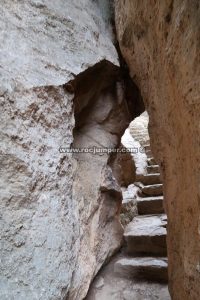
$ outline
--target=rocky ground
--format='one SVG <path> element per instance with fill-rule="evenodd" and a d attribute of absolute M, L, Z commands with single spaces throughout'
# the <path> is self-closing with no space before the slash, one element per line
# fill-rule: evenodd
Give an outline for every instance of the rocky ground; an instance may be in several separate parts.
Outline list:
<path fill-rule="evenodd" d="M 157 283 L 145 280 L 139 280 L 139 281 L 135 278 L 122 276 L 114 271 L 116 262 L 120 259 L 125 257 L 123 253 L 120 253 L 112 259 L 110 263 L 103 268 L 95 279 L 87 296 L 84 300 L 170 300 L 170 298 L 167 285 L 164 283 Z"/>

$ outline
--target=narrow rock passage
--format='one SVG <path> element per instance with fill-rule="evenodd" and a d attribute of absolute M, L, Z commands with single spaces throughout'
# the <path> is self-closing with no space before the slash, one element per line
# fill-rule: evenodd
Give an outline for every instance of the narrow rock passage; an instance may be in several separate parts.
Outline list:
<path fill-rule="evenodd" d="M 144 147 L 147 158 L 147 171 L 145 175 L 139 176 L 137 185 L 141 188 L 136 200 L 138 214 L 125 228 L 124 235 L 125 245 L 119 254 L 115 256 L 109 264 L 104 267 L 95 279 L 90 289 L 87 300 L 151 300 L 157 299 L 164 300 L 169 300 L 170 298 L 167 285 L 168 277 L 167 271 L 168 267 L 167 259 L 166 236 L 167 217 L 164 212 L 163 203 L 163 193 L 162 184 L 160 176 L 159 167 L 152 155 L 150 147 L 147 129 L 136 132 L 131 132 L 136 140 Z"/>
<path fill-rule="evenodd" d="M 115 265 L 115 272 L 122 274 L 133 274 L 134 277 L 167 282 L 167 260 L 166 256 L 167 252 L 166 243 L 166 234 L 167 218 L 164 213 L 163 204 L 163 198 L 162 185 L 160 177 L 159 168 L 157 165 L 151 165 L 148 159 L 148 165 L 149 163 L 147 174 L 140 178 L 141 184 L 141 192 L 137 199 L 138 216 L 135 217 L 131 223 L 129 223 L 125 229 L 124 236 L 126 243 L 126 251 L 131 257 L 119 259 Z M 143 145 L 148 158 L 155 162 L 150 149 L 150 144 Z M 157 168 L 157 173 L 153 173 L 151 172 Z"/>

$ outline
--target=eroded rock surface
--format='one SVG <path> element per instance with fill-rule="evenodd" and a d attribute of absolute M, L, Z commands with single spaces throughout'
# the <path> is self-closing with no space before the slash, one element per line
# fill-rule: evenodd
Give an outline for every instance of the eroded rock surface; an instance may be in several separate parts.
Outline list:
<path fill-rule="evenodd" d="M 149 184 L 148 188 L 154 185 L 158 179 L 156 174 L 149 174 L 146 169 L 147 175 L 140 174 L 140 178 L 144 181 L 144 186 L 140 183 L 129 185 L 128 189 L 123 188 L 123 198 L 121 214 L 121 220 L 123 225 L 125 225 L 124 235 L 124 243 L 120 254 L 114 256 L 105 268 L 99 272 L 90 288 L 87 299 L 113 299 L 117 300 L 126 299 L 128 300 L 133 299 L 170 299 L 167 287 L 168 277 L 168 264 L 166 256 L 167 247 L 166 244 L 166 236 L 167 218 L 164 212 L 162 202 L 164 197 L 139 197 L 139 191 Z M 145 144 L 145 150 L 148 154 L 151 149 L 147 141 L 149 137 L 147 133 L 147 122 L 146 127 L 136 130 L 137 135 Z M 143 133 L 145 132 L 146 139 L 144 139 Z M 164 286 L 161 282 L 165 282 Z M 136 215 L 138 211 L 139 216 Z M 115 283 L 116 287 L 113 287 Z"/>
<path fill-rule="evenodd" d="M 56 1 L 50 0 L 24 0 L 20 1 L 2 0 L 0 21 L 1 27 L 1 54 L 0 58 L 1 64 L 1 90 L 11 89 L 18 85 L 22 84 L 30 87 L 47 85 L 52 84 L 56 85 L 66 83 L 70 79 L 102 60 L 106 59 L 118 66 L 118 58 L 115 47 L 112 42 L 112 28 L 110 24 L 110 9 L 108 1 L 104 1 L 104 6 L 99 7 L 95 1 L 87 0 L 80 0 L 76 4 L 69 0 L 60 0 Z"/>
<path fill-rule="evenodd" d="M 0 132 L 1 136 L 1 228 L 1 278 L 0 299 L 38 299 L 56 300 L 67 299 L 84 299 L 89 285 L 98 270 L 109 256 L 121 245 L 122 229 L 118 219 L 122 196 L 120 188 L 113 175 L 112 168 L 113 157 L 106 153 L 102 155 L 87 154 L 73 155 L 64 151 L 73 143 L 73 147 L 107 147 L 114 148 L 119 146 L 121 136 L 131 119 L 140 112 L 136 104 L 132 99 L 133 84 L 129 77 L 129 83 L 127 88 L 119 64 L 118 55 L 113 42 L 113 29 L 110 22 L 111 14 L 110 1 L 101 1 L 83 0 L 77 2 L 66 0 L 51 1 L 43 0 L 16 1 L 2 0 L 0 22 L 1 28 L 0 75 L 0 93 L 2 119 Z M 124 94 L 129 94 L 127 102 Z"/>
<path fill-rule="evenodd" d="M 148 273 L 150 278 L 159 278 L 154 274 L 160 274 L 160 280 L 161 276 L 166 280 L 166 270 L 167 266 L 166 259 L 161 258 L 158 260 L 154 258 L 140 258 L 136 260 L 133 258 L 127 257 L 125 258 L 124 254 L 119 254 L 112 259 L 110 263 L 103 268 L 95 279 L 91 286 L 90 290 L 85 300 L 141 300 L 145 299 L 152 300 L 170 300 L 170 298 L 167 286 L 165 283 L 158 283 L 146 280 L 141 276 L 145 273 L 145 278 Z"/>
<path fill-rule="evenodd" d="M 121 222 L 124 226 L 131 222 L 138 212 L 137 211 L 137 196 L 140 189 L 139 187 L 134 185 L 133 183 L 126 188 L 122 187 L 122 192 L 123 198 L 121 210 L 120 215 Z"/>
<path fill-rule="evenodd" d="M 126 1 L 116 1 L 116 23 L 120 47 L 130 69 L 132 79 L 137 83 L 141 90 L 150 119 L 149 127 L 154 156 L 160 165 L 163 177 L 165 204 L 168 216 L 168 246 L 169 268 L 169 282 L 172 298 L 176 300 L 185 299 L 195 300 L 200 298 L 200 288 L 199 283 L 200 279 L 199 256 L 200 243 L 199 232 L 199 202 L 200 196 L 199 183 L 200 165 L 199 161 L 200 143 L 200 128 L 199 124 L 200 116 L 200 104 L 199 100 L 200 84 L 199 52 L 200 48 L 199 42 L 200 38 L 200 10 L 199 1 L 178 0 L 172 1 L 157 1 L 151 2 L 124 0 Z"/>
<path fill-rule="evenodd" d="M 88 289 L 92 279 L 96 274 L 104 262 L 119 249 L 122 243 L 123 229 L 119 220 L 119 216 L 122 200 L 122 194 L 120 186 L 114 176 L 113 167 L 113 152 L 98 153 L 98 149 L 105 150 L 106 146 L 111 151 L 120 145 L 121 136 L 131 120 L 130 115 L 131 111 L 127 109 L 127 105 L 122 82 L 116 72 L 116 68 L 109 64 L 105 74 L 104 62 L 83 74 L 82 83 L 75 94 L 75 120 L 74 141 L 73 146 L 80 149 L 85 148 L 96 149 L 97 153 L 79 153 L 74 155 L 76 162 L 76 171 L 74 179 L 73 196 L 79 204 L 80 220 L 81 225 L 80 230 L 80 254 L 77 260 L 77 267 L 78 271 L 73 274 L 74 288 L 73 292 L 69 294 L 69 298 L 81 299 L 84 291 Z M 80 94 L 81 86 L 83 86 L 84 93 Z"/>
<path fill-rule="evenodd" d="M 18 1 L 1 1 L 0 23 L 1 27 L 1 47 L 0 56 L 1 74 L 0 78 L 1 124 L 1 179 L 0 183 L 1 193 L 1 232 L 0 299 L 31 299 L 65 300 L 73 290 L 74 285 L 77 289 L 81 285 L 85 275 L 83 271 L 79 272 L 77 262 L 77 256 L 82 256 L 86 249 L 80 247 L 82 235 L 80 231 L 84 220 L 82 206 L 72 194 L 72 187 L 76 165 L 71 153 L 59 153 L 59 147 L 69 147 L 73 141 L 74 115 L 73 106 L 73 91 L 68 91 L 64 84 L 75 78 L 80 73 L 102 60 L 107 60 L 116 67 L 118 63 L 118 56 L 112 41 L 112 29 L 108 22 L 109 17 L 103 18 L 103 11 L 109 12 L 106 7 L 106 1 L 100 9 L 95 1 L 83 0 L 74 3 L 65 0 L 51 1 L 40 0 Z M 91 280 L 96 266 L 102 264 L 104 256 L 94 254 L 92 265 L 90 261 L 86 262 L 92 269 L 90 276 L 87 280 Z M 78 299 L 82 299 L 87 291 L 87 284 L 80 292 Z M 95 219 L 93 230 L 86 238 L 88 246 L 92 233 L 96 234 Z M 90 217 L 91 211 L 86 211 L 87 217 Z M 72 280 L 76 276 L 76 284 Z M 97 193 L 100 186 L 96 186 Z M 104 239 L 100 241 L 104 246 Z"/>
<path fill-rule="evenodd" d="M 60 299 L 64 297 L 71 279 L 75 264 L 77 254 L 73 238 L 78 237 L 78 226 L 77 205 L 72 197 L 72 189 L 73 175 L 71 154 L 63 155 L 59 154 L 59 148 L 63 143 L 69 147 L 73 139 L 72 132 L 74 121 L 71 96 L 67 95 L 62 87 L 49 86 L 20 90 L 4 94 L 1 98 L 2 121 L 1 126 L 1 151 L 0 155 L 1 165 L 1 178 L 0 182 L 1 196 L 1 234 L 1 267 L 0 278 L 1 286 L 0 299 Z"/>

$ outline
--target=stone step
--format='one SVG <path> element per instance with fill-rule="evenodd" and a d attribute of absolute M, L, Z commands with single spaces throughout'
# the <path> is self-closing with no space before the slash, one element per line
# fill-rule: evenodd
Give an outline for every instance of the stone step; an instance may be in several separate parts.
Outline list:
<path fill-rule="evenodd" d="M 166 234 L 167 218 L 164 214 L 162 215 L 154 215 L 138 216 L 134 218 L 132 222 L 129 223 L 125 229 L 124 236 L 125 240 L 127 244 L 127 251 L 129 254 L 140 253 L 145 253 L 164 256 L 167 254 L 166 245 Z"/>
<path fill-rule="evenodd" d="M 141 142 L 139 143 L 143 146 L 150 142 L 150 140 L 148 139 L 146 140 L 139 141 Z"/>
<path fill-rule="evenodd" d="M 156 165 L 157 164 L 154 158 L 153 157 L 149 157 L 147 160 L 148 165 L 152 166 L 150 165 Z"/>
<path fill-rule="evenodd" d="M 151 150 L 150 144 L 146 144 L 142 146 L 144 147 L 146 151 Z"/>
<path fill-rule="evenodd" d="M 124 277 L 131 278 L 131 277 L 139 279 L 146 279 L 152 281 L 168 281 L 168 263 L 167 258 L 163 257 L 142 257 L 126 258 L 127 257 L 119 259 L 115 264 L 114 267 L 114 272 Z"/>
<path fill-rule="evenodd" d="M 148 130 L 144 129 L 145 130 L 132 129 L 129 131 L 133 134 L 147 134 L 148 136 Z"/>
<path fill-rule="evenodd" d="M 138 139 L 143 138 L 141 139 L 145 138 L 148 139 L 149 138 L 148 134 L 133 134 L 134 139 L 135 138 L 140 138 Z"/>
<path fill-rule="evenodd" d="M 145 136 L 143 137 L 135 137 L 135 140 L 139 141 L 141 143 L 145 142 L 146 144 L 146 137 Z"/>
<path fill-rule="evenodd" d="M 143 137 L 148 138 L 148 134 L 146 133 L 141 133 L 139 134 L 134 134 L 135 139 L 136 138 L 138 138 L 142 137 L 143 139 Z"/>
<path fill-rule="evenodd" d="M 160 174 L 161 173 L 157 173 L 153 174 L 148 174 L 141 177 L 140 175 L 140 181 L 145 185 L 159 184 L 161 183 Z M 137 175 L 136 177 L 136 181 L 138 181 L 137 179 Z"/>
<path fill-rule="evenodd" d="M 144 136 L 148 138 L 149 138 L 149 136 L 148 132 L 144 131 L 145 132 L 132 132 L 132 135 L 135 137 L 141 137 L 142 136 L 143 137 Z"/>
<path fill-rule="evenodd" d="M 156 197 L 152 197 L 138 198 L 137 201 L 137 205 L 138 213 L 139 215 L 152 214 L 160 214 L 164 213 L 163 200 L 163 196 L 160 196 Z"/>
<path fill-rule="evenodd" d="M 152 156 L 152 151 L 150 150 L 145 150 L 145 151 L 147 158 L 151 158 Z"/>
<path fill-rule="evenodd" d="M 159 173 L 160 172 L 160 168 L 159 165 L 149 165 L 151 166 L 147 166 L 147 173 L 150 174 L 155 173 Z"/>
<path fill-rule="evenodd" d="M 163 195 L 163 184 L 154 184 L 150 185 L 147 185 L 143 186 L 141 190 L 142 194 L 144 197 L 147 196 L 158 196 Z"/>

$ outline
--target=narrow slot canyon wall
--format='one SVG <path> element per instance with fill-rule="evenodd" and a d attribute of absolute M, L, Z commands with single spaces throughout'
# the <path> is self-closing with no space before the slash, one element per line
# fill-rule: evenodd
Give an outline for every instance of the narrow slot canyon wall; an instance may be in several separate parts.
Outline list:
<path fill-rule="evenodd" d="M 169 288 L 173 300 L 198 300 L 200 296 L 200 217 L 200 187 L 199 183 L 200 175 L 200 102 L 199 98 L 200 90 L 200 70 L 199 66 L 200 50 L 200 8 L 199 1 L 177 0 L 161 1 L 115 0 L 115 8 L 117 33 L 121 51 L 130 69 L 130 75 L 139 87 L 150 118 L 149 130 L 154 154 L 160 165 L 164 183 L 164 192 L 165 202 L 168 218 L 168 245 L 169 267 Z"/>
<path fill-rule="evenodd" d="M 97 146 L 116 147 L 120 142 L 120 138 L 131 119 L 140 112 L 137 102 L 132 101 L 133 90 L 130 80 L 127 88 L 119 64 L 118 55 L 114 44 L 113 29 L 109 22 L 111 13 L 109 1 L 101 1 L 81 0 L 75 3 L 67 0 L 50 1 L 46 0 L 1 1 L 1 11 L 0 22 L 1 26 L 0 79 L 1 122 L 0 126 L 1 142 L 0 154 L 1 166 L 0 172 L 1 206 L 0 230 L 1 238 L 0 249 L 1 253 L 0 272 L 0 299 L 40 300 L 84 299 L 90 283 L 96 273 L 110 255 L 120 247 L 122 230 L 117 216 L 121 201 L 121 193 L 112 173 L 111 155 L 75 155 L 59 152 L 59 147 L 82 147 Z"/>

